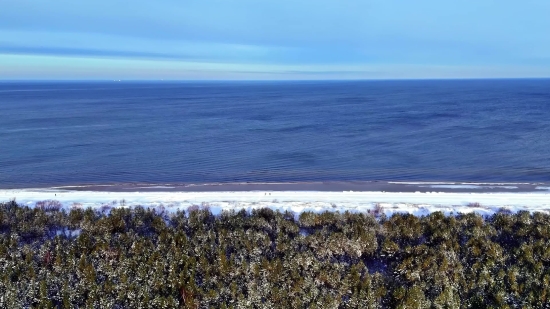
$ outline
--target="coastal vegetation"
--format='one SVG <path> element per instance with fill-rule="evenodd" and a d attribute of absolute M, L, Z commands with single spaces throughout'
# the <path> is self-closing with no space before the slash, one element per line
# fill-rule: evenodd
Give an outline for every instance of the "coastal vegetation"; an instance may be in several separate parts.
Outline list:
<path fill-rule="evenodd" d="M 345 212 L 305 213 L 276 212 L 269 209 L 233 211 L 214 216 L 205 205 L 172 214 L 161 209 L 132 208 L 72 209 L 68 213 L 52 200 L 31 208 L 12 202 L 0 203 L 0 308 L 541 308 L 549 306 L 550 288 L 550 214 L 522 212 L 513 213 L 500 212 L 488 217 L 472 214 L 446 216 L 439 212 L 420 217 L 407 214 L 390 216 Z"/>

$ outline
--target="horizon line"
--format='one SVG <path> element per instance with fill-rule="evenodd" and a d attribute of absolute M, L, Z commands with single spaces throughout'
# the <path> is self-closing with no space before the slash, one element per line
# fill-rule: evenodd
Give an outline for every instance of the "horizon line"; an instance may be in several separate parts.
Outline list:
<path fill-rule="evenodd" d="M 25 82 L 111 82 L 115 83 L 122 82 L 169 82 L 180 82 L 184 83 L 189 82 L 193 83 L 194 82 L 350 82 L 373 81 L 456 81 L 479 80 L 545 80 L 550 79 L 550 76 L 546 77 L 463 77 L 417 78 L 374 78 L 352 79 L 4 79 L 0 78 L 0 83 Z"/>

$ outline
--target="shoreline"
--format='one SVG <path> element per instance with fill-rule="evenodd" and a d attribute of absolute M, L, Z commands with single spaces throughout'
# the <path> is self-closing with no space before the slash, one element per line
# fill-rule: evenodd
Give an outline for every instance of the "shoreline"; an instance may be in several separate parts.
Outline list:
<path fill-rule="evenodd" d="M 149 185 L 136 184 L 131 186 L 124 185 L 80 186 L 27 189 L 0 189 L 0 203 L 15 199 L 21 206 L 38 207 L 48 200 L 55 200 L 61 208 L 68 210 L 76 208 L 90 208 L 105 212 L 118 207 L 135 207 L 140 206 L 170 212 L 187 211 L 192 207 L 207 207 L 214 214 L 219 214 L 224 211 L 244 209 L 250 211 L 254 209 L 267 208 L 280 211 L 291 211 L 297 214 L 304 212 L 346 211 L 365 213 L 383 213 L 389 216 L 395 213 L 410 213 L 416 215 L 427 215 L 433 212 L 440 211 L 448 215 L 459 213 L 474 213 L 489 215 L 502 211 L 511 212 L 525 211 L 550 213 L 550 187 L 541 184 L 509 183 L 473 183 L 423 182 L 405 183 L 397 182 L 373 183 L 365 187 L 364 183 L 343 187 L 325 183 L 291 184 L 206 184 L 201 186 Z M 348 190 L 351 188 L 367 188 L 373 191 Z M 402 191 L 379 190 L 389 188 Z M 336 187 L 348 189 L 336 191 Z M 229 190 L 236 188 L 241 190 Z"/>
<path fill-rule="evenodd" d="M 151 183 L 101 184 L 57 186 L 40 188 L 17 188 L 20 189 L 84 191 L 115 192 L 237 192 L 260 191 L 272 192 L 279 191 L 339 192 L 345 191 L 364 192 L 418 192 L 425 193 L 430 192 L 457 193 L 490 193 L 511 192 L 521 193 L 550 191 L 550 183 L 504 182 L 463 182 L 441 181 L 347 181 L 330 181 L 328 182 L 271 182 L 267 183 L 253 182 L 229 183 L 211 183 L 193 184 L 177 183 L 155 184 Z"/>

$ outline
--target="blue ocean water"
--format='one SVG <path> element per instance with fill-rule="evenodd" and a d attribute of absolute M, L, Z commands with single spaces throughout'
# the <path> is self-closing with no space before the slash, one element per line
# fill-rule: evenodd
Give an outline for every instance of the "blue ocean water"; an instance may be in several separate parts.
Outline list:
<path fill-rule="evenodd" d="M 425 81 L 294 82 L 206 82 L 202 83 L 72 82 L 0 82 L 0 188 L 107 183 L 175 183 L 387 180 L 535 182 L 550 180 L 550 80 L 457 80 Z"/>

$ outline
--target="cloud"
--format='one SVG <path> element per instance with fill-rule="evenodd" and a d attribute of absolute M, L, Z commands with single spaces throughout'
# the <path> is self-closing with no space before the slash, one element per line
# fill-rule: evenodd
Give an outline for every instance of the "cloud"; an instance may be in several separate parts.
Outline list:
<path fill-rule="evenodd" d="M 109 0 L 57 1 L 37 0 L 30 5 L 22 1 L 5 0 L 0 11 L 0 53 L 4 55 L 37 56 L 57 56 L 60 61 L 56 71 L 70 70 L 69 65 L 75 66 L 74 59 L 102 59 L 122 63 L 129 61 L 136 65 L 148 63 L 196 63 L 197 70 L 212 74 L 207 64 L 232 65 L 238 67 L 234 72 L 246 71 L 253 67 L 267 67 L 275 74 L 303 76 L 302 67 L 315 66 L 317 73 L 313 76 L 370 76 L 360 69 L 360 74 L 338 69 L 344 66 L 353 66 L 361 68 L 384 67 L 380 76 L 411 76 L 421 78 L 425 72 L 433 72 L 433 77 L 450 74 L 479 76 L 484 69 L 488 77 L 497 72 L 507 77 L 512 71 L 524 76 L 526 70 L 531 70 L 533 76 L 550 75 L 550 38 L 547 34 L 550 24 L 547 14 L 550 10 L 550 2 L 544 0 L 510 1 L 483 0 L 454 2 L 430 0 L 407 1 L 389 0 L 325 0 L 279 1 L 235 0 L 197 0 L 177 1 L 173 0 L 145 1 Z M 415 71 L 411 67 L 440 68 Z M 149 72 L 147 66 L 143 68 L 138 72 Z M 135 77 L 147 78 L 141 73 Z M 470 69 L 448 69 L 461 67 Z"/>
<path fill-rule="evenodd" d="M 187 80 L 218 80 L 222 79 L 233 80 L 286 80 L 290 79 L 307 80 L 327 79 L 331 80 L 348 79 L 419 79 L 442 78 L 462 78 L 545 77 L 549 76 L 550 66 L 510 66 L 506 67 L 492 66 L 450 66 L 428 65 L 386 65 L 382 64 L 364 65 L 278 65 L 235 63 L 205 62 L 148 59 L 73 57 L 33 55 L 14 55 L 0 54 L 0 79 L 7 80 L 21 79 L 34 80 L 138 80 L 142 79 Z"/>

